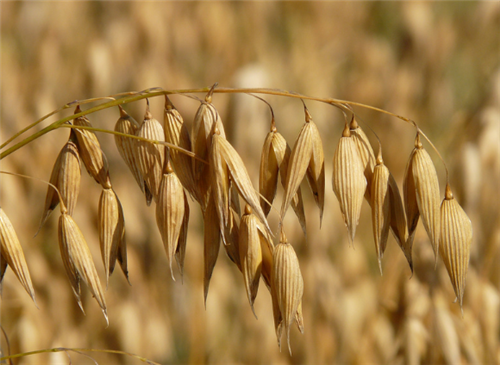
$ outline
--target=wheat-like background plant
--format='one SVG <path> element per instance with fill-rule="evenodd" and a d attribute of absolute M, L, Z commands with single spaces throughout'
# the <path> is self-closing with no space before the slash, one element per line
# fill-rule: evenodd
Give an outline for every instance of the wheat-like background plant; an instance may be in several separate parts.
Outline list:
<path fill-rule="evenodd" d="M 2 282 L 1 321 L 13 354 L 56 347 L 122 350 L 162 363 L 200 363 L 417 364 L 491 364 L 500 363 L 500 212 L 498 208 L 500 172 L 500 5 L 495 2 L 407 2 L 403 3 L 291 2 L 194 3 L 168 2 L 1 2 L 1 143 L 45 114 L 75 99 L 79 100 L 160 86 L 165 90 L 207 88 L 216 82 L 227 87 L 269 87 L 368 104 L 413 119 L 434 143 L 447 163 L 453 195 L 471 218 L 474 233 L 462 314 L 443 261 L 439 258 L 436 269 L 433 248 L 422 223 L 418 224 L 413 245 L 413 277 L 406 259 L 393 237 L 389 237 L 380 272 L 374 241 L 370 206 L 364 200 L 354 242 L 350 243 L 338 203 L 331 186 L 332 160 L 344 127 L 344 115 L 329 105 L 306 100 L 307 107 L 320 132 L 325 156 L 325 207 L 320 230 L 320 215 L 307 183 L 301 184 L 307 227 L 307 242 L 292 208 L 284 218 L 287 239 L 297 252 L 304 283 L 303 303 L 304 335 L 291 326 L 292 358 L 282 337 L 282 351 L 277 347 L 271 299 L 262 283 L 252 311 L 242 275 L 221 248 L 204 308 L 203 218 L 200 209 L 191 201 L 188 241 L 182 281 L 174 266 L 175 282 L 171 278 L 170 266 L 156 222 L 155 202 L 149 208 L 133 176 L 119 154 L 112 135 L 96 133 L 108 162 L 110 179 L 124 209 L 130 286 L 117 266 L 106 291 L 106 275 L 99 250 L 98 205 L 102 188 L 82 169 L 81 188 L 73 216 L 88 243 L 105 294 L 109 327 L 89 290 L 83 285 L 81 298 L 86 316 L 78 308 L 58 249 L 58 210 L 51 215 L 36 237 L 48 186 L 36 181 L 0 174 L 0 206 L 10 219 L 22 245 L 35 290 L 37 309 L 9 267 Z M 212 100 L 223 121 L 226 136 L 240 155 L 257 189 L 262 146 L 272 123 L 268 105 L 248 95 L 214 93 Z M 372 110 L 354 107 L 360 123 L 377 153 L 377 135 L 383 147 L 383 160 L 403 192 L 404 169 L 414 147 L 415 129 L 404 121 Z M 27 145 L 0 161 L 0 169 L 48 181 L 57 155 L 68 139 L 69 130 L 62 127 Z M 276 126 L 292 148 L 304 122 L 304 107 L 298 99 L 260 95 L 273 106 Z M 87 116 L 94 127 L 112 130 L 120 115 L 116 106 Z M 175 94 L 170 98 L 186 122 L 192 123 L 200 102 Z M 15 361 L 24 364 L 69 363 L 64 353 L 31 355 Z M 138 363 L 137 359 L 120 355 L 91 353 L 98 363 Z M 445 170 L 436 153 L 423 141 L 436 167 L 442 199 L 445 191 Z M 123 106 L 138 122 L 143 120 L 146 104 L 143 100 Z M 268 223 L 277 228 L 283 190 L 280 185 Z M 150 98 L 151 114 L 160 121 L 163 117 L 164 97 Z M 87 357 L 71 352 L 71 364 L 93 363 Z M 2 357 L 7 354 L 7 341 L 1 337 Z M 66 110 L 53 116 L 51 122 L 69 115 Z"/>

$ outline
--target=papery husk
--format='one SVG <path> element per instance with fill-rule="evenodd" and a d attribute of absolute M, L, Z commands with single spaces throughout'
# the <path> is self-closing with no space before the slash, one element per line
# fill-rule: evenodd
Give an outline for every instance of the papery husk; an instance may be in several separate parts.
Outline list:
<path fill-rule="evenodd" d="M 188 225 L 189 221 L 190 211 L 189 205 L 186 194 L 184 192 L 184 215 L 181 228 L 179 235 L 178 244 L 176 249 L 175 256 L 179 269 L 181 276 L 182 281 L 183 279 L 183 273 L 185 257 L 186 249 L 187 245 Z"/>
<path fill-rule="evenodd" d="M 324 208 L 325 180 L 324 155 L 323 147 L 320 134 L 308 111 L 306 110 L 306 122 L 310 124 L 311 126 L 312 151 L 309 165 L 306 171 L 306 176 L 315 201 L 320 211 L 320 227 L 321 227 Z"/>
<path fill-rule="evenodd" d="M 213 196 L 211 193 L 207 204 L 207 208 L 203 214 L 204 224 L 204 298 L 205 308 L 208 294 L 210 281 L 218 256 L 221 238 L 221 234 L 219 226 L 218 217 Z"/>
<path fill-rule="evenodd" d="M 382 259 L 386 248 L 389 231 L 391 214 L 390 209 L 389 179 L 390 173 L 387 167 L 383 163 L 381 156 L 379 155 L 373 174 L 373 178 L 371 186 L 371 196 L 372 202 L 371 206 L 372 210 L 372 221 L 375 245 L 380 272 L 382 275 Z"/>
<path fill-rule="evenodd" d="M 229 222 L 227 227 L 226 225 L 226 237 L 229 237 L 227 244 L 223 245 L 225 249 L 227 255 L 233 263 L 237 266 L 240 271 L 242 271 L 241 260 L 240 262 L 239 243 L 239 229 L 238 222 L 236 217 L 238 216 L 236 212 L 231 208 L 230 211 L 230 217 Z"/>
<path fill-rule="evenodd" d="M 242 216 L 239 229 L 239 250 L 241 267 L 248 299 L 254 315 L 257 317 L 254 309 L 254 302 L 257 295 L 260 279 L 262 267 L 262 253 L 260 236 L 257 228 L 258 218 L 252 214 L 252 211 L 249 205 L 246 205 L 245 210 L 245 214 Z"/>
<path fill-rule="evenodd" d="M 83 312 L 83 308 L 80 297 L 81 293 L 80 280 L 84 281 L 93 295 L 96 299 L 101 308 L 107 323 L 109 324 L 106 308 L 106 304 L 103 291 L 101 285 L 91 254 L 84 237 L 73 218 L 66 213 L 62 213 L 59 220 L 58 233 L 60 250 L 64 265 L 72 286 L 73 291 L 80 307 Z"/>
<path fill-rule="evenodd" d="M 219 144 L 217 148 L 223 160 L 227 165 L 230 179 L 235 185 L 241 196 L 252 209 L 254 213 L 265 226 L 269 234 L 273 235 L 264 213 L 259 203 L 259 197 L 252 184 L 245 166 L 241 158 L 237 152 L 223 136 L 218 134 L 213 134 L 213 144 Z"/>
<path fill-rule="evenodd" d="M 361 207 L 367 184 L 364 174 L 364 168 L 357 148 L 354 139 L 351 137 L 348 125 L 346 125 L 333 159 L 333 173 L 332 182 L 333 190 L 339 202 L 343 218 L 349 233 L 348 236 L 351 243 L 353 243 L 357 225 L 358 225 L 361 211 Z"/>
<path fill-rule="evenodd" d="M 273 259 L 272 282 L 274 287 L 276 299 L 283 322 L 282 324 L 278 323 L 277 327 L 278 342 L 280 346 L 281 328 L 283 326 L 287 334 L 288 347 L 291 355 L 290 336 L 290 328 L 292 323 L 296 318 L 299 306 L 302 300 L 304 285 L 297 256 L 292 246 L 286 240 L 283 233 L 279 244 L 274 248 Z M 277 322 L 275 316 L 275 326 Z"/>
<path fill-rule="evenodd" d="M 136 156 L 142 176 L 153 197 L 154 201 L 158 202 L 158 194 L 159 188 L 163 175 L 163 168 L 165 157 L 165 147 L 164 145 L 138 140 L 137 143 Z M 145 114 L 144 119 L 137 133 L 138 137 L 165 142 L 165 137 L 163 128 L 159 121 L 153 118 L 148 105 Z M 149 200 L 148 205 L 151 204 Z"/>
<path fill-rule="evenodd" d="M 125 236 L 125 224 L 120 202 L 115 192 L 111 189 L 103 189 L 100 197 L 98 211 L 98 229 L 101 253 L 106 275 L 106 283 L 108 286 L 109 280 L 109 276 L 113 273 L 120 248 Z"/>
<path fill-rule="evenodd" d="M 111 184 L 109 176 L 108 163 L 105 155 L 101 148 L 96 135 L 93 131 L 84 129 L 73 129 L 75 133 L 79 154 L 89 174 L 104 188 L 111 188 Z M 73 124 L 76 126 L 92 127 L 90 121 L 84 116 L 73 119 Z M 75 110 L 75 114 L 80 113 L 81 111 L 79 105 Z"/>
<path fill-rule="evenodd" d="M 0 270 L 0 284 L 8 266 L 10 266 L 12 270 L 17 277 L 21 284 L 36 304 L 34 287 L 33 286 L 28 267 L 22 247 L 12 224 L 10 220 L 2 208 L 0 208 L 0 253 L 1 257 Z"/>
<path fill-rule="evenodd" d="M 433 247 L 437 263 L 437 258 L 439 246 L 440 222 L 440 199 L 439 184 L 436 170 L 429 155 L 425 150 L 420 142 L 419 134 L 417 135 L 416 142 L 415 152 L 412 163 L 413 175 L 416 193 L 416 198 L 419 210 L 423 223 Z"/>
<path fill-rule="evenodd" d="M 259 183 L 260 203 L 265 216 L 267 217 L 271 209 L 271 205 L 276 195 L 279 172 L 279 167 L 276 155 L 272 144 L 276 131 L 275 127 L 274 130 L 268 133 L 264 142 L 263 149 L 261 155 L 259 178 Z"/>
<path fill-rule="evenodd" d="M 179 241 L 180 234 L 183 224 L 185 213 L 185 197 L 183 187 L 179 179 L 171 167 L 168 162 L 160 184 L 159 193 L 156 209 L 156 218 L 158 227 L 162 238 L 169 263 L 172 278 L 175 282 L 175 277 L 173 271 L 173 263 Z"/>
<path fill-rule="evenodd" d="M 146 201 L 150 203 L 152 199 L 152 195 L 147 186 L 142 175 L 136 153 L 135 152 L 138 147 L 138 140 L 117 135 L 114 135 L 115 143 L 119 152 L 135 179 L 142 192 L 146 195 Z M 120 112 L 120 117 L 116 122 L 114 130 L 121 133 L 135 136 L 140 128 L 139 123 L 129 115 L 126 112 L 121 106 L 119 106 Z"/>
<path fill-rule="evenodd" d="M 120 265 L 121 269 L 125 276 L 130 286 L 131 284 L 129 278 L 128 271 L 127 248 L 125 230 L 125 223 L 123 209 L 120 201 L 116 195 L 118 204 L 119 220 L 121 222 L 123 222 L 123 234 L 122 238 L 119 242 L 119 245 L 117 255 L 117 259 Z"/>
<path fill-rule="evenodd" d="M 373 171 L 375 166 L 376 158 L 372 147 L 369 141 L 367 136 L 358 124 L 355 118 L 353 118 L 350 124 L 350 132 L 353 139 L 358 150 L 359 155 L 361 160 L 364 167 L 364 174 L 367 181 L 367 187 L 365 193 L 365 198 L 371 206 L 371 184 L 373 176 Z"/>
<path fill-rule="evenodd" d="M 447 183 L 445 195 L 440 208 L 441 228 L 440 243 L 440 255 L 446 267 L 458 301 L 462 309 L 463 299 L 470 256 L 470 248 L 472 240 L 472 224 L 468 216 L 453 196 L 450 186 Z"/>
<path fill-rule="evenodd" d="M 167 95 L 165 95 L 164 124 L 165 141 L 169 143 L 180 147 L 188 151 L 191 151 L 191 142 L 189 132 L 181 115 L 171 102 Z M 199 191 L 194 182 L 192 163 L 193 158 L 178 150 L 171 148 L 169 151 L 171 162 L 176 173 L 184 188 L 198 201 L 200 200 Z"/>
<path fill-rule="evenodd" d="M 76 204 L 79 192 L 81 176 L 80 158 L 77 146 L 73 139 L 76 139 L 72 131 L 70 138 L 61 150 L 53 167 L 50 179 L 50 183 L 58 189 L 65 206 L 67 210 L 68 214 L 72 215 Z M 40 225 L 42 227 L 52 212 L 58 205 L 60 201 L 59 195 L 53 187 L 49 186 L 47 191 L 44 209 Z"/>
<path fill-rule="evenodd" d="M 411 252 L 415 234 L 418 223 L 420 217 L 420 213 L 418 207 L 416 190 L 415 185 L 415 180 L 413 174 L 413 162 L 416 150 L 416 148 L 414 148 L 411 153 L 405 169 L 405 173 L 403 183 L 403 198 L 408 231 L 407 241 L 405 245 Z"/>

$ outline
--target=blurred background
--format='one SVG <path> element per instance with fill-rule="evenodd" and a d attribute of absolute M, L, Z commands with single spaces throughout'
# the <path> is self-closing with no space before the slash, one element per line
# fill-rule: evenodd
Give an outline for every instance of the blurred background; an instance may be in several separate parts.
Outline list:
<path fill-rule="evenodd" d="M 442 260 L 435 269 L 432 248 L 420 223 L 413 249 L 415 272 L 412 276 L 404 256 L 391 235 L 383 262 L 384 276 L 378 271 L 369 208 L 365 202 L 354 246 L 350 248 L 338 204 L 331 189 L 332 157 L 343 127 L 343 116 L 336 108 L 308 101 L 307 105 L 322 134 L 326 164 L 326 198 L 323 228 L 319 230 L 319 215 L 307 185 L 303 185 L 308 231 L 307 243 L 293 212 L 286 215 L 287 236 L 298 254 L 305 285 L 303 304 L 305 332 L 302 336 L 294 326 L 291 331 L 292 357 L 277 347 L 270 296 L 262 284 L 254 307 L 259 320 L 254 318 L 245 293 L 242 276 L 222 249 L 212 277 L 206 308 L 203 303 L 203 224 L 198 206 L 192 201 L 184 280 L 172 281 L 155 218 L 154 205 L 148 208 L 132 176 L 118 154 L 112 135 L 97 135 L 109 162 L 111 181 L 124 206 L 131 287 L 117 268 L 110 281 L 106 296 L 110 324 L 107 328 L 99 307 L 85 287 L 83 297 L 86 316 L 79 310 L 64 270 L 57 243 L 57 210 L 35 238 L 48 188 L 40 182 L 0 175 L 0 205 L 12 221 L 22 243 L 36 291 L 38 310 L 9 268 L 2 282 L 1 324 L 9 339 L 11 353 L 58 347 L 124 350 L 161 363 L 178 364 L 260 364 L 500 364 L 500 218 L 499 210 L 500 152 L 500 4 L 496 2 L 37 2 L 1 2 L 1 142 L 42 116 L 71 101 L 154 87 L 173 89 L 209 87 L 216 82 L 225 87 L 273 87 L 321 97 L 332 97 L 372 105 L 415 120 L 440 151 L 451 173 L 451 188 L 473 222 L 474 235 L 462 316 Z M 216 95 L 212 101 L 221 115 L 230 140 L 242 156 L 256 187 L 262 145 L 270 124 L 269 107 L 249 95 Z M 401 187 L 405 166 L 413 146 L 415 129 L 400 120 L 357 107 L 363 127 L 375 147 L 377 134 L 384 148 L 384 160 Z M 48 180 L 56 157 L 70 133 L 65 129 L 49 133 L 1 161 L 0 169 Z M 97 234 L 97 210 L 100 188 L 82 167 L 81 191 L 74 217 L 86 237 L 104 286 L 104 275 Z M 292 147 L 304 121 L 302 104 L 295 99 L 265 96 L 274 108 L 277 127 Z M 18 364 L 68 364 L 66 353 L 26 356 Z M 119 115 L 116 108 L 90 115 L 93 126 L 112 129 Z M 183 96 L 171 99 L 189 124 L 200 103 Z M 140 363 L 125 356 L 91 353 L 99 364 Z M 127 105 L 126 110 L 138 120 L 143 120 L 145 101 Z M 443 196 L 446 173 L 438 157 L 426 143 L 438 171 Z M 150 100 L 153 115 L 161 121 L 164 101 L 162 97 Z M 93 364 L 91 359 L 72 352 L 71 364 Z M 68 110 L 53 117 L 35 130 L 69 114 Z M 270 224 L 277 228 L 277 213 L 270 213 Z M 1 336 L 2 356 L 7 352 L 6 339 Z M 280 190 L 274 206 L 282 204 Z"/>

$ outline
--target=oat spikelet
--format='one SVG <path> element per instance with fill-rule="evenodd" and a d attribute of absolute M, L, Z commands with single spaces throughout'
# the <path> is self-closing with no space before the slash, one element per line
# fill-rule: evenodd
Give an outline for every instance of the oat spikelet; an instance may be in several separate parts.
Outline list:
<path fill-rule="evenodd" d="M 2 208 L 0 208 L 0 249 L 1 259 L 0 284 L 8 264 L 18 278 L 20 282 L 32 299 L 36 305 L 34 288 L 31 279 L 26 260 L 20 242 L 12 224 Z"/>
<path fill-rule="evenodd" d="M 213 199 L 213 194 L 210 194 L 207 206 L 207 208 L 203 214 L 204 224 L 204 296 L 205 308 L 211 278 L 218 256 L 220 246 L 221 236 L 216 208 L 215 207 L 215 203 Z"/>
<path fill-rule="evenodd" d="M 188 201 L 185 192 L 184 195 L 184 215 L 178 241 L 177 248 L 175 253 L 175 257 L 178 265 L 181 276 L 181 280 L 183 280 L 183 273 L 185 256 L 187 243 L 188 226 L 190 214 L 190 210 Z"/>
<path fill-rule="evenodd" d="M 350 124 L 350 131 L 353 138 L 359 154 L 361 160 L 364 167 L 364 174 L 367 181 L 367 187 L 365 193 L 365 198 L 371 206 L 371 184 L 372 180 L 373 172 L 375 165 L 376 158 L 372 147 L 366 135 L 357 122 L 355 118 L 353 118 Z"/>
<path fill-rule="evenodd" d="M 125 234 L 125 226 L 124 217 L 121 209 L 121 205 L 115 192 L 111 189 L 103 189 L 100 197 L 98 211 L 98 226 L 101 254 L 105 269 L 106 277 L 106 284 L 108 285 L 109 281 L 109 277 L 114 271 L 115 265 Z"/>
<path fill-rule="evenodd" d="M 306 117 L 306 122 L 311 125 L 312 150 L 309 165 L 306 172 L 306 176 L 315 201 L 320 211 L 320 226 L 321 228 L 324 206 L 325 180 L 324 157 L 324 152 L 320 134 L 307 109 L 305 109 Z"/>
<path fill-rule="evenodd" d="M 106 304 L 103 291 L 101 285 L 91 254 L 83 235 L 76 223 L 71 216 L 63 212 L 60 217 L 58 229 L 59 245 L 64 265 L 72 286 L 73 291 L 80 307 L 83 311 L 80 295 L 80 280 L 84 281 L 97 301 L 102 310 L 107 323 L 109 324 L 106 308 Z"/>
<path fill-rule="evenodd" d="M 297 315 L 298 308 L 302 300 L 304 285 L 297 256 L 291 244 L 287 242 L 284 234 L 282 233 L 279 244 L 275 247 L 273 255 L 272 284 L 274 285 L 276 298 L 283 322 L 282 325 L 278 325 L 278 342 L 280 345 L 281 329 L 283 325 L 287 335 L 288 347 L 291 355 L 290 336 L 290 328 Z"/>
<path fill-rule="evenodd" d="M 372 209 L 372 221 L 375 244 L 379 267 L 381 273 L 382 275 L 382 260 L 385 249 L 386 248 L 390 224 L 390 204 L 389 183 L 388 184 L 390 174 L 388 168 L 384 165 L 381 154 L 377 158 L 377 164 L 374 169 L 373 178 L 371 187 Z"/>
<path fill-rule="evenodd" d="M 117 255 L 117 259 L 124 274 L 130 286 L 131 285 L 128 274 L 128 269 L 127 250 L 125 230 L 125 223 L 123 209 L 120 201 L 116 195 L 118 206 L 118 210 L 119 216 L 118 220 L 123 226 L 123 230 L 122 239 L 119 241 L 119 245 Z"/>
<path fill-rule="evenodd" d="M 94 132 L 90 130 L 74 129 L 80 156 L 89 174 L 104 188 L 111 188 L 111 184 L 109 176 L 108 165 L 107 160 L 100 146 L 100 144 Z M 73 124 L 77 126 L 91 127 L 92 126 L 89 120 L 84 116 L 74 119 Z M 75 110 L 75 114 L 81 112 L 80 108 L 78 105 Z"/>
<path fill-rule="evenodd" d="M 173 170 L 168 161 L 159 189 L 159 195 L 156 208 L 156 216 L 157 224 L 161 234 L 167 256 L 169 262 L 172 279 L 175 281 L 173 270 L 173 261 L 176 253 L 183 224 L 185 212 L 184 190 L 179 179 Z"/>
<path fill-rule="evenodd" d="M 162 174 L 165 155 L 165 146 L 144 141 L 137 141 L 136 158 L 138 162 L 140 170 L 144 180 L 152 195 L 156 203 L 158 200 L 158 191 L 162 179 L 163 173 Z M 143 121 L 137 133 L 138 136 L 143 138 L 160 141 L 164 142 L 164 132 L 160 122 L 154 119 L 149 109 L 149 105 L 148 103 Z M 148 200 L 148 205 L 151 203 Z"/>
<path fill-rule="evenodd" d="M 413 173 L 413 164 L 416 148 L 414 148 L 411 153 L 405 169 L 405 172 L 403 184 L 403 195 L 405 212 L 408 231 L 408 236 L 405 245 L 410 252 L 411 252 L 417 225 L 420 217 L 420 213 L 418 207 L 414 176 Z"/>
<path fill-rule="evenodd" d="M 191 152 L 191 142 L 188 130 L 181 115 L 171 102 L 167 95 L 165 95 L 164 124 L 165 141 L 172 144 L 180 147 Z M 170 149 L 169 152 L 174 171 L 184 187 L 195 199 L 199 200 L 198 190 L 194 182 L 191 157 L 175 149 Z"/>
<path fill-rule="evenodd" d="M 68 212 L 72 216 L 78 198 L 81 176 L 80 159 L 78 150 L 73 138 L 77 139 L 72 132 L 72 136 L 61 150 L 54 165 L 50 179 L 50 183 L 57 187 Z M 48 186 L 44 209 L 40 225 L 40 229 L 48 218 L 53 210 L 59 205 L 59 196 L 52 186 Z"/>
<path fill-rule="evenodd" d="M 115 135 L 115 143 L 121 156 L 132 173 L 141 190 L 145 194 L 147 202 L 151 202 L 152 196 L 143 178 L 139 165 L 135 151 L 136 151 L 138 142 L 136 139 Z M 125 110 L 119 105 L 120 113 L 120 117 L 116 123 L 114 130 L 118 132 L 130 135 L 137 135 L 137 131 L 139 130 L 139 125 L 137 121 L 125 112 Z"/>
<path fill-rule="evenodd" d="M 333 176 L 332 180 L 333 190 L 339 202 L 343 218 L 348 230 L 350 243 L 353 243 L 357 225 L 358 225 L 361 207 L 367 184 L 364 174 L 364 168 L 362 163 L 354 140 L 351 135 L 347 124 L 333 158 Z"/>
<path fill-rule="evenodd" d="M 256 316 L 253 304 L 257 295 L 260 280 L 262 265 L 262 256 L 261 241 L 257 227 L 258 223 L 258 218 L 254 215 L 253 216 L 251 207 L 247 204 L 245 208 L 245 214 L 242 216 L 239 229 L 239 249 L 240 261 L 246 289 L 250 305 L 255 316 Z"/>
<path fill-rule="evenodd" d="M 227 165 L 231 181 L 234 183 L 241 196 L 252 209 L 254 213 L 265 226 L 269 234 L 273 235 L 264 213 L 259 203 L 259 197 L 252 185 L 251 180 L 241 158 L 237 152 L 223 136 L 216 133 L 213 136 L 213 144 L 218 144 L 218 149 L 223 160 Z"/>
<path fill-rule="evenodd" d="M 420 142 L 419 134 L 417 135 L 416 142 L 415 153 L 413 157 L 412 166 L 418 209 L 422 218 L 423 223 L 433 247 L 437 263 L 437 256 L 439 247 L 440 221 L 440 197 L 438 177 L 432 161 L 429 155 L 425 150 Z"/>
<path fill-rule="evenodd" d="M 242 271 L 242 268 L 240 260 L 239 245 L 239 227 L 237 217 L 238 215 L 232 207 L 230 210 L 230 217 L 228 226 L 226 228 L 226 234 L 228 242 L 224 247 L 227 255 L 232 262 L 237 266 L 240 271 Z"/>
<path fill-rule="evenodd" d="M 465 288 L 467 274 L 470 255 L 470 247 L 472 240 L 472 225 L 470 219 L 456 200 L 453 195 L 450 187 L 447 183 L 445 197 L 442 202 L 440 210 L 441 214 L 441 218 L 440 255 L 444 262 L 452 283 L 456 296 L 461 308 L 462 308 L 463 296 Z"/>

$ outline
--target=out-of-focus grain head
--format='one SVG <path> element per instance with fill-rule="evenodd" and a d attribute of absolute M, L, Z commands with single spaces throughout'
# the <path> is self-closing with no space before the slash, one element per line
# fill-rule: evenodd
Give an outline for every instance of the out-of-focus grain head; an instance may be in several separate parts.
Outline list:
<path fill-rule="evenodd" d="M 324 206 L 325 180 L 324 157 L 323 147 L 320 135 L 316 125 L 313 121 L 311 116 L 305 107 L 306 122 L 306 123 L 311 125 L 311 132 L 312 148 L 310 161 L 306 172 L 306 176 L 315 201 L 320 211 L 320 226 L 321 228 Z"/>
<path fill-rule="evenodd" d="M 0 206 L 0 252 L 1 256 L 0 271 L 0 285 L 8 265 L 12 270 L 22 285 L 35 303 L 36 305 L 34 288 L 31 279 L 27 264 L 21 244 L 10 220 L 2 208 Z"/>
<path fill-rule="evenodd" d="M 120 202 L 115 192 L 111 189 L 103 189 L 100 197 L 98 211 L 98 229 L 101 253 L 106 275 L 106 286 L 109 282 L 109 277 L 114 271 L 116 261 L 125 237 L 125 224 Z"/>
<path fill-rule="evenodd" d="M 439 184 L 436 170 L 432 161 L 429 155 L 420 142 L 420 137 L 417 133 L 415 144 L 415 152 L 413 156 L 412 166 L 417 205 L 418 205 L 418 210 L 422 218 L 423 223 L 433 247 L 437 263 L 437 258 L 439 246 L 440 222 L 440 199 Z"/>
<path fill-rule="evenodd" d="M 351 245 L 354 241 L 355 233 L 361 211 L 361 207 L 367 184 L 367 181 L 364 174 L 364 167 L 359 154 L 358 149 L 354 140 L 351 136 L 349 125 L 346 124 L 333 158 L 333 173 L 332 182 L 333 190 L 339 202 L 342 215 L 348 231 L 348 235 Z"/>
<path fill-rule="evenodd" d="M 138 141 L 135 139 L 117 135 L 114 135 L 115 143 L 120 154 L 133 175 L 141 190 L 146 195 L 146 200 L 150 202 L 152 200 L 152 196 L 146 184 L 142 175 L 136 153 L 135 152 L 138 146 Z M 136 120 L 126 113 L 126 112 L 119 104 L 120 116 L 116 123 L 114 131 L 129 135 L 137 135 L 137 131 L 139 130 L 139 124 Z"/>
<path fill-rule="evenodd" d="M 371 187 L 371 195 L 372 221 L 375 245 L 380 272 L 382 275 L 382 260 L 385 249 L 386 248 L 390 224 L 390 208 L 389 179 L 390 173 L 387 167 L 384 165 L 381 153 L 379 152 L 373 174 L 373 177 Z"/>
<path fill-rule="evenodd" d="M 470 248 L 472 240 L 472 224 L 468 216 L 459 204 L 454 197 L 449 184 L 446 184 L 445 197 L 442 201 L 440 211 L 441 227 L 440 243 L 439 247 L 441 257 L 444 262 L 452 283 L 456 297 L 462 309 L 463 298 L 470 256 Z"/>
<path fill-rule="evenodd" d="M 364 174 L 367 181 L 367 187 L 365 193 L 365 198 L 371 206 L 371 184 L 372 180 L 373 172 L 375 165 L 376 158 L 372 147 L 366 135 L 357 122 L 355 117 L 353 117 L 349 126 L 351 135 L 354 141 L 364 168 Z"/>
<path fill-rule="evenodd" d="M 60 152 L 57 158 L 52 171 L 50 179 L 50 183 L 55 186 L 58 190 L 69 214 L 72 215 L 76 204 L 80 188 L 81 172 L 79 152 L 75 142 L 76 137 L 72 131 L 69 139 Z M 58 206 L 60 197 L 52 186 L 48 186 L 44 209 L 39 229 L 43 226 L 53 210 Z"/>
<path fill-rule="evenodd" d="M 285 235 L 282 230 L 279 244 L 274 248 L 273 259 L 273 266 L 271 280 L 274 287 L 276 300 L 283 323 L 278 323 L 277 328 L 278 344 L 280 345 L 281 330 L 283 326 L 286 332 L 288 347 L 291 355 L 292 354 L 290 342 L 290 328 L 294 320 L 299 319 L 299 328 L 303 329 L 301 310 L 299 316 L 297 313 L 302 300 L 304 284 L 297 256 L 291 244 L 287 242 Z M 275 326 L 277 321 L 276 318 L 277 313 L 275 313 Z"/>
<path fill-rule="evenodd" d="M 169 161 L 167 161 L 165 171 L 159 189 L 159 194 L 156 209 L 156 221 L 162 238 L 169 263 L 172 279 L 175 281 L 173 270 L 173 263 L 177 249 L 185 215 L 185 194 L 181 183 L 174 171 Z"/>
<path fill-rule="evenodd" d="M 247 204 L 245 208 L 245 214 L 242 216 L 239 229 L 239 250 L 240 260 L 247 296 L 254 315 L 256 316 L 253 304 L 257 295 L 260 279 L 262 267 L 262 254 L 261 241 L 257 226 L 258 224 L 258 219 L 254 214 L 253 216 L 251 207 Z"/>
<path fill-rule="evenodd" d="M 165 147 L 166 146 L 145 141 L 137 141 L 136 148 L 136 158 L 138 162 L 141 173 L 146 184 L 150 191 L 156 203 L 158 200 L 158 192 L 163 174 L 163 168 L 165 156 Z M 137 133 L 137 136 L 148 139 L 165 142 L 165 137 L 163 127 L 159 121 L 153 118 L 149 108 L 149 101 L 148 101 L 143 121 Z M 146 202 L 150 205 L 150 200 Z"/>
<path fill-rule="evenodd" d="M 269 226 L 265 215 L 260 205 L 258 193 L 256 191 L 253 186 L 247 170 L 241 158 L 237 152 L 223 136 L 218 134 L 213 134 L 213 143 L 217 143 L 222 159 L 227 165 L 230 179 L 232 183 L 234 183 L 240 195 L 252 209 L 254 213 L 265 226 L 269 234 L 273 235 Z"/>
<path fill-rule="evenodd" d="M 212 194 L 210 194 L 206 209 L 203 213 L 204 227 L 204 296 L 205 308 L 208 294 L 209 286 L 213 271 L 217 260 L 220 247 L 221 235 L 219 225 L 217 212 Z"/>
<path fill-rule="evenodd" d="M 101 148 L 100 144 L 95 133 L 93 131 L 84 129 L 74 129 L 76 137 L 76 140 L 80 156 L 89 174 L 104 188 L 111 188 L 111 184 L 109 176 L 108 163 L 105 155 Z M 92 127 L 90 121 L 84 116 L 74 119 L 73 123 L 75 126 Z M 77 106 L 74 112 L 76 114 L 81 112 L 80 106 Z"/>
<path fill-rule="evenodd" d="M 164 125 L 165 141 L 169 143 L 180 147 L 188 151 L 191 151 L 191 142 L 188 130 L 181 115 L 169 99 L 165 94 Z M 174 170 L 185 189 L 196 199 L 200 199 L 198 190 L 194 182 L 191 157 L 181 151 L 171 148 L 169 153 Z"/>
<path fill-rule="evenodd" d="M 102 310 L 107 323 L 109 324 L 106 308 L 106 304 L 103 291 L 90 251 L 83 235 L 76 223 L 71 216 L 62 211 L 59 221 L 58 230 L 59 246 L 64 265 L 74 293 L 80 307 L 83 312 L 83 308 L 80 297 L 81 293 L 80 281 L 83 280 L 97 301 Z"/>

